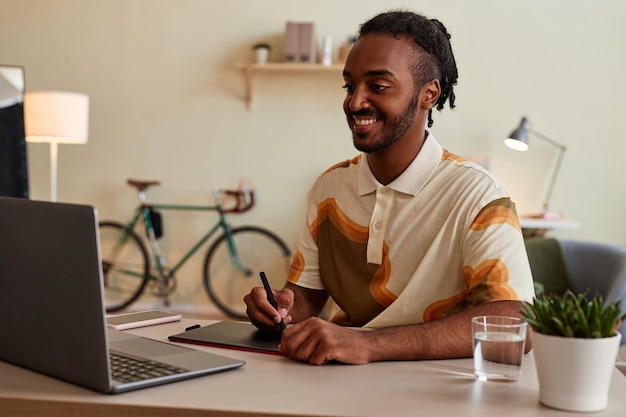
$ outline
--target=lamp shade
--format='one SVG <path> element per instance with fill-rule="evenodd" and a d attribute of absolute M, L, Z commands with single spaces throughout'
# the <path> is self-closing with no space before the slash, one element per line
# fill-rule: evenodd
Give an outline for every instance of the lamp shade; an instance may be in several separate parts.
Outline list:
<path fill-rule="evenodd" d="M 504 142 L 509 148 L 520 151 L 526 151 L 528 148 L 528 141 L 527 118 L 523 117 L 521 121 L 519 126 L 506 138 Z"/>
<path fill-rule="evenodd" d="M 24 112 L 26 140 L 29 142 L 44 143 L 83 144 L 88 140 L 89 99 L 87 95 L 73 92 L 49 91 L 36 91 L 34 92 L 26 92 L 24 98 Z"/>

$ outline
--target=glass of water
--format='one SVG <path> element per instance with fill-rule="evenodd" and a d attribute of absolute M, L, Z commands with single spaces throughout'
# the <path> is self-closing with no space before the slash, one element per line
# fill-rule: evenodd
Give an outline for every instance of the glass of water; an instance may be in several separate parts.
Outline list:
<path fill-rule="evenodd" d="M 514 381 L 520 379 L 522 361 L 526 339 L 527 323 L 522 319 L 514 317 L 498 316 L 478 316 L 472 318 L 472 322 L 474 370 L 476 378 L 481 381 Z"/>

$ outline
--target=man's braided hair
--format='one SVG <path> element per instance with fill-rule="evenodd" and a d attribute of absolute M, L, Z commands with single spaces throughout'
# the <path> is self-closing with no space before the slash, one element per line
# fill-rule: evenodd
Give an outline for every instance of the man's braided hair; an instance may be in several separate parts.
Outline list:
<path fill-rule="evenodd" d="M 444 25 L 436 19 L 430 19 L 410 11 L 396 10 L 379 14 L 362 25 L 359 32 L 359 37 L 370 33 L 391 35 L 397 38 L 404 37 L 411 38 L 417 47 L 419 59 L 417 59 L 413 68 L 416 91 L 419 91 L 424 84 L 434 79 L 438 79 L 441 87 L 441 93 L 436 103 L 437 110 L 441 111 L 448 100 L 450 109 L 455 107 L 455 96 L 453 88 L 457 83 L 458 74 L 455 60 L 450 42 L 451 37 Z M 428 127 L 433 126 L 432 109 L 428 113 Z"/>

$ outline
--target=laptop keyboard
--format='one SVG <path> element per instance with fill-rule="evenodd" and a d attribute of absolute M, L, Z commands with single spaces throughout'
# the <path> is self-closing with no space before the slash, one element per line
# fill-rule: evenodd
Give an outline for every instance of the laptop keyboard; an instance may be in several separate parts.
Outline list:
<path fill-rule="evenodd" d="M 110 358 L 112 370 L 112 377 L 116 380 L 126 383 L 133 382 L 186 372 L 186 370 L 159 362 L 152 360 L 144 360 L 129 357 L 110 352 Z"/>

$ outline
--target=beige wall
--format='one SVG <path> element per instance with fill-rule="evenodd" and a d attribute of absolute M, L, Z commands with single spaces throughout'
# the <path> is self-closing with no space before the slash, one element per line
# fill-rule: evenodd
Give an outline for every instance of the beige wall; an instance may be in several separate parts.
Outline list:
<path fill-rule="evenodd" d="M 427 0 L 408 2 L 369 0 L 262 1 L 256 0 L 0 0 L 0 63 L 25 66 L 27 90 L 66 90 L 87 93 L 91 100 L 90 136 L 88 145 L 61 145 L 59 152 L 58 200 L 94 204 L 105 219 L 125 219 L 136 200 L 124 180 L 130 177 L 162 180 L 162 186 L 149 192 L 154 201 L 211 202 L 210 188 L 235 186 L 240 178 L 252 179 L 259 195 L 257 208 L 232 220 L 235 224 L 254 223 L 276 230 L 294 248 L 302 225 L 305 192 L 316 176 L 330 164 L 355 155 L 340 106 L 343 94 L 341 74 L 262 74 L 256 78 L 254 111 L 245 110 L 243 77 L 235 63 L 252 60 L 251 43 L 268 39 L 276 46 L 271 59 L 280 59 L 282 33 L 287 19 L 315 21 L 318 36 L 330 35 L 337 41 L 356 31 L 361 21 L 386 8 L 417 5 L 422 12 L 443 21 L 450 31 L 460 73 L 456 110 L 436 114 L 432 133 L 452 152 L 474 158 L 489 158 L 491 169 L 501 178 L 517 202 L 520 214 L 539 211 L 557 151 L 535 138 L 528 153 L 517 154 L 502 146 L 502 137 L 513 129 L 522 115 L 528 115 L 536 129 L 569 147 L 551 204 L 582 224 L 578 230 L 556 232 L 557 236 L 626 244 L 625 135 L 623 125 L 623 97 L 626 90 L 626 3 L 619 0 L 529 0 L 522 2 L 495 0 Z M 199 214 L 165 216 L 167 238 L 162 242 L 174 259 L 209 221 Z M 48 146 L 29 144 L 31 197 L 38 199 L 49 198 Z M 176 302 L 208 304 L 200 284 L 200 257 L 181 270 Z"/>

